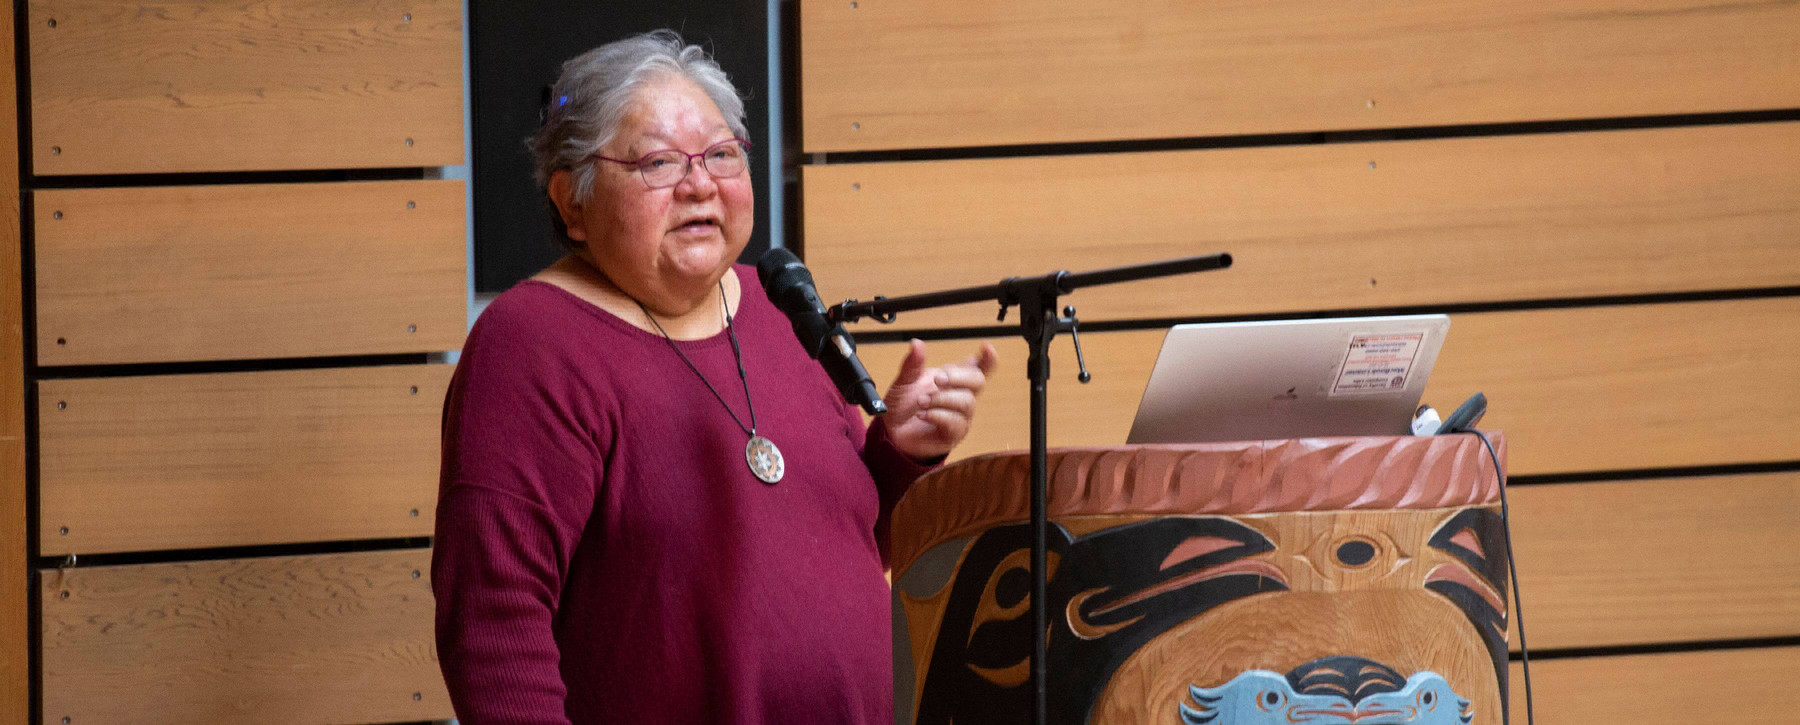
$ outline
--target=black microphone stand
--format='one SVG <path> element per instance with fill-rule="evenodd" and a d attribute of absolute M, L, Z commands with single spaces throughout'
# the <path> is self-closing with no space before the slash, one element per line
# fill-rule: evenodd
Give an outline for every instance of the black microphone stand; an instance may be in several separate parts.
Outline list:
<path fill-rule="evenodd" d="M 1047 635 L 1048 629 L 1046 560 L 1047 524 L 1047 385 L 1050 370 L 1049 347 L 1057 333 L 1067 331 L 1074 339 L 1082 384 L 1091 379 L 1081 355 L 1074 307 L 1065 308 L 1057 315 L 1058 297 L 1083 287 L 1164 277 L 1231 267 L 1232 257 L 1222 253 L 1076 273 L 1061 271 L 1035 277 L 1010 277 L 995 285 L 971 287 L 893 298 L 878 297 L 868 303 L 850 299 L 827 310 L 832 324 L 854 322 L 867 316 L 885 324 L 894 322 L 899 312 L 996 300 L 1000 305 L 998 321 L 1004 321 L 1008 307 L 1018 306 L 1020 330 L 1030 348 L 1026 369 L 1030 384 L 1031 464 L 1030 499 L 1032 538 L 1030 569 L 1033 585 L 1030 601 L 1033 638 L 1030 672 L 1033 694 L 1033 723 L 1047 725 Z"/>

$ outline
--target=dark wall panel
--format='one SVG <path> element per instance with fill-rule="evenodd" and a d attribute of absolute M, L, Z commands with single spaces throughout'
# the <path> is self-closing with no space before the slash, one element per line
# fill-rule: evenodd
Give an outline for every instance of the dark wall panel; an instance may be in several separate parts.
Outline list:
<path fill-rule="evenodd" d="M 584 0 L 512 0 L 470 3 L 474 218 L 476 287 L 479 292 L 500 292 L 561 256 L 561 250 L 553 238 L 547 205 L 532 180 L 532 162 L 523 140 L 537 129 L 546 86 L 554 82 L 563 61 L 596 46 L 637 33 L 662 28 L 676 29 L 689 42 L 707 46 L 746 98 L 754 174 L 757 187 L 757 227 L 743 258 L 750 261 L 767 248 L 769 235 L 768 191 L 769 163 L 780 163 L 768 153 L 767 1 L 701 2 L 697 0 L 631 0 L 601 3 Z"/>

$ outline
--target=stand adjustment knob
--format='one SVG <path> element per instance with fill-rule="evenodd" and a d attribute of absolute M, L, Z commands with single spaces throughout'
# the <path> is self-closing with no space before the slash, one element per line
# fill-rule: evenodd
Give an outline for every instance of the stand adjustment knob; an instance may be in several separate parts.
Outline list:
<path fill-rule="evenodd" d="M 1086 367 L 1079 339 L 1078 327 L 1079 321 L 1076 316 L 1076 309 L 1072 306 L 1065 306 L 1063 310 L 1063 319 L 1058 321 L 1067 328 L 1071 336 L 1077 357 L 1079 371 L 1078 376 L 1078 381 L 1083 384 L 1089 383 L 1092 378 Z"/>

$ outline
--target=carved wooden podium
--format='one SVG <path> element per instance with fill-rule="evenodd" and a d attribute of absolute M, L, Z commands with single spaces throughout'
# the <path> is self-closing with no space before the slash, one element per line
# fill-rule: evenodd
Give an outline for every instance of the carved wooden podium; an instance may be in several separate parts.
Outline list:
<path fill-rule="evenodd" d="M 1507 657 L 1506 552 L 1495 470 L 1479 439 L 1463 436 L 1371 437 L 1051 450 L 1049 458 L 1048 693 L 1050 722 L 1181 725 L 1504 723 Z M 1028 454 L 1003 452 L 965 460 L 921 478 L 894 510 L 892 529 L 897 722 L 942 725 L 1026 723 L 1032 718 L 1029 696 Z M 1490 434 L 1503 457 L 1504 440 Z"/>

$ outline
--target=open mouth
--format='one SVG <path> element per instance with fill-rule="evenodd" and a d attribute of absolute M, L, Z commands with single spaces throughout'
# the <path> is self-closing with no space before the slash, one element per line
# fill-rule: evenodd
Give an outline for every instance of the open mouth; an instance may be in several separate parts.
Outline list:
<path fill-rule="evenodd" d="M 701 233 L 718 229 L 719 225 L 718 220 L 711 218 L 694 218 L 686 221 L 675 228 L 679 231 L 690 233 Z"/>

